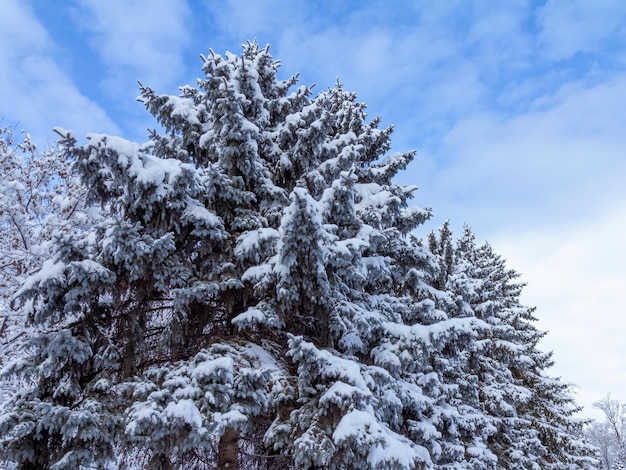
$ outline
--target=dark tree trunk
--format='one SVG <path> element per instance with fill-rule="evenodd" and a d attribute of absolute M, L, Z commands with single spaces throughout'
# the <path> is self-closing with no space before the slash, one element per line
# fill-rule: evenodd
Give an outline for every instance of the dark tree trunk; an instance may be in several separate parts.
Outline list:
<path fill-rule="evenodd" d="M 158 454 L 153 456 L 150 460 L 149 464 L 149 468 L 155 470 L 172 470 L 173 468 L 172 464 L 168 456 L 163 454 Z"/>
<path fill-rule="evenodd" d="M 238 446 L 239 434 L 238 430 L 230 427 L 227 427 L 219 442 L 218 451 L 218 469 L 239 470 L 238 459 L 239 450 Z"/>

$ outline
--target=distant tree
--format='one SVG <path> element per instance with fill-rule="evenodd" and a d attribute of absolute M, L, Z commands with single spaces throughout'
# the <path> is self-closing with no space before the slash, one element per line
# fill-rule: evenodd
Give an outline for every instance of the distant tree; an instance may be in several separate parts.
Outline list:
<path fill-rule="evenodd" d="M 585 432 L 588 442 L 598 449 L 598 457 L 602 470 L 614 470 L 615 454 L 615 440 L 612 432 L 606 422 L 601 422 L 593 421 L 585 428 Z"/>
<path fill-rule="evenodd" d="M 626 406 L 618 401 L 611 398 L 612 396 L 608 395 L 593 405 L 604 413 L 604 421 L 601 422 L 595 421 L 587 427 L 586 432 L 589 441 L 599 449 L 600 459 L 604 469 L 612 470 L 626 467 Z"/>

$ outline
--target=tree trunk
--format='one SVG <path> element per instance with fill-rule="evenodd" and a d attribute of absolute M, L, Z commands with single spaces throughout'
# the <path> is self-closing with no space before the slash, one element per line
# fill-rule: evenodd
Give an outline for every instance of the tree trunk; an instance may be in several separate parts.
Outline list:
<path fill-rule="evenodd" d="M 235 428 L 227 427 L 223 435 L 221 436 L 218 447 L 218 469 L 239 470 L 238 459 L 239 450 L 238 448 L 239 432 Z"/>
<path fill-rule="evenodd" d="M 168 456 L 164 454 L 156 454 L 150 459 L 149 464 L 149 468 L 157 470 L 171 470 L 174 469 Z"/>

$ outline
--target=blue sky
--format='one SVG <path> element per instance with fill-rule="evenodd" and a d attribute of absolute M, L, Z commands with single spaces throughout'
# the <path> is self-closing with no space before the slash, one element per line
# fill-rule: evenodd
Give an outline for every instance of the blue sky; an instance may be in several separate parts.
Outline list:
<path fill-rule="evenodd" d="M 433 208 L 435 216 L 423 233 L 450 219 L 459 234 L 464 221 L 473 227 L 479 240 L 488 240 L 528 282 L 523 301 L 538 307 L 539 327 L 550 331 L 542 347 L 555 352 L 556 365 L 551 373 L 578 385 L 577 398 L 588 416 L 598 416 L 589 405 L 609 392 L 626 403 L 626 248 L 626 3 L 620 0 L 473 1 L 273 0 L 262 1 L 162 0 L 3 0 L 0 21 L 0 116 L 3 124 L 27 130 L 39 142 L 54 142 L 53 126 L 73 129 L 79 137 L 89 132 L 111 133 L 142 142 L 154 124 L 136 98 L 139 80 L 159 92 L 176 93 L 179 85 L 193 84 L 200 71 L 199 53 L 234 51 L 249 38 L 270 46 L 274 57 L 281 60 L 284 77 L 299 73 L 301 82 L 323 90 L 338 80 L 368 104 L 369 114 L 395 126 L 394 151 L 416 149 L 419 155 L 399 180 L 420 187 L 415 203 Z"/>

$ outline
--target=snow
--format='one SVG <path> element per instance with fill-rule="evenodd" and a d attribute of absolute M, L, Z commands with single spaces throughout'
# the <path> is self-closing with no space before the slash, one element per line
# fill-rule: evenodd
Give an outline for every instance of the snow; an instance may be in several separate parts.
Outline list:
<path fill-rule="evenodd" d="M 311 343 L 302 341 L 301 346 L 302 352 L 316 358 L 319 373 L 321 378 L 332 378 L 341 380 L 358 388 L 369 393 L 369 390 L 361 373 L 359 363 L 351 360 L 342 358 L 332 354 L 326 350 L 319 350 Z"/>
<path fill-rule="evenodd" d="M 386 348 L 375 348 L 372 352 L 374 359 L 375 364 L 382 366 L 387 369 L 393 372 L 399 371 L 401 366 L 401 362 L 397 355 L 393 353 L 393 352 Z"/>
<path fill-rule="evenodd" d="M 215 377 L 220 377 L 225 382 L 232 383 L 233 364 L 234 364 L 232 357 L 220 357 L 204 361 L 195 366 L 192 373 L 192 377 L 195 379 L 203 379 Z"/>
<path fill-rule="evenodd" d="M 358 334 L 354 332 L 349 332 L 341 337 L 340 342 L 340 346 L 350 351 L 362 351 L 365 346 L 362 340 Z"/>
<path fill-rule="evenodd" d="M 181 165 L 180 161 L 173 159 L 163 159 L 153 156 L 145 154 L 140 155 L 139 154 L 126 154 L 134 156 L 129 169 L 129 174 L 136 177 L 137 181 L 149 185 L 158 186 L 164 182 L 171 183 L 181 174 Z"/>
<path fill-rule="evenodd" d="M 355 205 L 355 207 L 358 211 L 362 211 L 368 208 L 373 207 L 382 209 L 388 207 L 394 199 L 396 204 L 400 200 L 395 196 L 393 196 L 391 192 L 385 189 L 376 183 L 360 183 L 355 185 L 358 196 L 358 200 Z"/>
<path fill-rule="evenodd" d="M 361 410 L 352 410 L 343 416 L 333 433 L 332 438 L 336 445 L 347 443 L 355 450 L 367 449 L 367 460 L 370 468 L 386 468 L 392 462 L 401 468 L 407 469 L 414 468 L 416 462 L 430 463 L 430 456 L 427 450 L 414 444 L 406 438 L 395 433 L 379 422 L 370 412 Z"/>
<path fill-rule="evenodd" d="M 197 386 L 190 384 L 186 384 L 182 386 L 175 389 L 173 395 L 174 399 L 183 399 L 181 398 L 190 399 L 196 399 L 202 396 L 202 392 Z"/>
<path fill-rule="evenodd" d="M 128 141 L 122 138 L 101 134 L 90 133 L 86 136 L 89 140 L 89 147 L 95 149 L 104 149 L 112 151 L 116 153 L 118 157 L 117 162 L 122 168 L 127 168 L 128 174 L 139 182 L 145 185 L 158 187 L 165 183 L 171 183 L 180 176 L 182 169 L 185 165 L 176 159 L 164 159 L 145 153 L 143 147 L 136 143 Z"/>
<path fill-rule="evenodd" d="M 65 263 L 52 259 L 48 259 L 43 264 L 41 269 L 35 274 L 26 280 L 16 294 L 17 297 L 24 292 L 31 289 L 38 284 L 44 284 L 48 281 L 55 279 L 60 280 L 62 277 L 65 269 L 67 265 Z"/>
<path fill-rule="evenodd" d="M 171 419 L 179 419 L 192 426 L 193 427 L 198 428 L 202 427 L 203 421 L 202 416 L 200 412 L 193 401 L 189 399 L 183 399 L 176 402 L 169 402 L 164 411 L 164 415 Z"/>
<path fill-rule="evenodd" d="M 374 432 L 380 429 L 377 421 L 370 413 L 360 410 L 352 410 L 344 415 L 336 427 L 332 435 L 333 441 L 337 444 L 341 444 L 351 438 L 357 433 L 362 435 Z"/>
<path fill-rule="evenodd" d="M 320 406 L 327 407 L 332 404 L 344 409 L 347 403 L 350 406 L 354 406 L 355 402 L 361 400 L 369 398 L 372 393 L 365 393 L 360 389 L 352 385 L 346 383 L 340 380 L 338 380 L 331 385 L 322 395 L 319 402 Z"/>
<path fill-rule="evenodd" d="M 428 325 L 423 325 L 419 324 L 413 325 L 406 325 L 398 323 L 390 322 L 385 323 L 384 326 L 389 334 L 400 339 L 403 338 L 408 341 L 415 339 L 424 342 L 431 342 L 439 340 L 442 336 L 463 333 L 476 337 L 477 328 L 488 328 L 488 324 L 481 320 L 474 317 L 463 317 L 461 318 L 453 318 L 441 321 Z"/>
<path fill-rule="evenodd" d="M 101 264 L 96 261 L 89 259 L 84 260 L 71 262 L 68 266 L 72 268 L 78 268 L 76 269 L 72 269 L 70 279 L 70 283 L 81 274 L 83 273 L 87 274 L 90 280 L 93 281 L 100 277 L 112 275 L 112 272 Z"/>
<path fill-rule="evenodd" d="M 260 310 L 256 308 L 250 308 L 233 318 L 231 322 L 236 325 L 243 325 L 257 323 L 262 323 L 265 318 L 265 314 Z"/>
<path fill-rule="evenodd" d="M 372 166 L 370 170 L 374 176 L 378 176 L 387 172 L 389 166 L 397 166 L 402 167 L 406 165 L 407 160 L 406 155 L 402 153 L 397 152 L 387 156 L 379 165 Z"/>
<path fill-rule="evenodd" d="M 181 117 L 182 118 L 190 123 L 200 125 L 200 121 L 198 119 L 195 105 L 192 99 L 178 96 L 169 96 L 165 107 L 169 106 L 171 109 L 171 116 Z"/>
<path fill-rule="evenodd" d="M 256 266 L 253 266 L 247 269 L 243 274 L 241 278 L 242 282 L 253 281 L 258 281 L 272 274 L 276 268 L 274 267 L 278 265 L 277 260 L 277 256 L 275 256 L 267 263 Z"/>
<path fill-rule="evenodd" d="M 4 183 L 6 184 L 8 188 L 18 191 L 22 191 L 26 190 L 26 186 L 20 182 L 15 180 L 14 180 Z"/>
<path fill-rule="evenodd" d="M 238 256 L 248 255 L 250 253 L 260 250 L 261 244 L 268 241 L 273 241 L 279 238 L 279 234 L 278 230 L 271 228 L 260 228 L 260 229 L 248 231 L 239 236 L 235 250 L 235 255 Z"/>
<path fill-rule="evenodd" d="M 120 137 L 97 133 L 88 133 L 86 136 L 89 142 L 87 146 L 95 150 L 102 148 L 111 150 L 118 154 L 118 158 L 123 158 L 119 163 L 128 164 L 127 156 L 136 156 L 139 150 L 140 146 L 138 143 L 129 141 Z"/>
<path fill-rule="evenodd" d="M 401 211 L 402 216 L 406 218 L 421 217 L 428 215 L 428 211 L 420 208 L 418 207 L 412 206 L 407 208 L 406 208 Z"/>
<path fill-rule="evenodd" d="M 257 344 L 248 344 L 244 349 L 244 354 L 249 357 L 254 366 L 260 369 L 264 369 L 272 371 L 278 371 L 282 369 L 277 360 L 273 355 L 269 353 L 267 349 Z"/>
<path fill-rule="evenodd" d="M 360 239 L 356 238 L 352 238 L 344 240 L 340 240 L 335 243 L 333 249 L 337 253 L 341 253 L 342 255 L 351 256 L 353 252 L 362 252 L 369 247 L 368 243 Z"/>
<path fill-rule="evenodd" d="M 391 257 L 383 256 L 367 256 L 362 258 L 362 262 L 367 271 L 381 271 L 387 269 L 392 261 Z"/>
<path fill-rule="evenodd" d="M 224 427 L 238 425 L 247 422 L 248 418 L 242 413 L 237 409 L 232 409 L 227 412 L 223 413 L 217 412 L 213 414 L 214 421 L 221 423 Z"/>
<path fill-rule="evenodd" d="M 222 227 L 223 225 L 222 220 L 214 213 L 205 208 L 204 206 L 198 203 L 191 203 L 191 207 L 187 207 L 184 212 L 182 216 L 182 220 L 192 220 L 202 222 L 205 226 L 210 227 Z"/>

